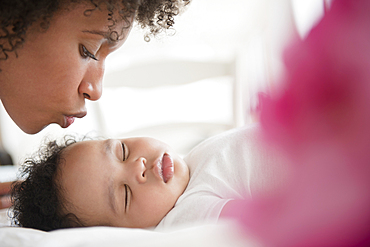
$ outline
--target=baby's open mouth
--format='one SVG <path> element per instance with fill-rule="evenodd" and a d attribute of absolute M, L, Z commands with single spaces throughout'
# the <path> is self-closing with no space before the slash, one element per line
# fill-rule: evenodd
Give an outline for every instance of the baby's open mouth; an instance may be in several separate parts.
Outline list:
<path fill-rule="evenodd" d="M 172 158 L 169 154 L 165 153 L 162 158 L 162 173 L 164 182 L 166 183 L 173 177 L 174 173 L 174 166 Z"/>

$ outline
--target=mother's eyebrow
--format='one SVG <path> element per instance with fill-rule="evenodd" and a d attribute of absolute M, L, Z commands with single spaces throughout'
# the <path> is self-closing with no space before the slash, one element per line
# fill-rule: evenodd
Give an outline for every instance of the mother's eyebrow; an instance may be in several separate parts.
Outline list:
<path fill-rule="evenodd" d="M 105 31 L 93 30 L 84 30 L 81 32 L 86 33 L 87 33 L 99 35 L 106 39 L 109 39 L 109 35 L 110 33 Z"/>
<path fill-rule="evenodd" d="M 82 30 L 83 33 L 88 33 L 101 36 L 108 41 L 109 44 L 116 44 L 120 39 L 115 40 L 111 38 L 111 32 L 107 31 L 91 30 Z"/>

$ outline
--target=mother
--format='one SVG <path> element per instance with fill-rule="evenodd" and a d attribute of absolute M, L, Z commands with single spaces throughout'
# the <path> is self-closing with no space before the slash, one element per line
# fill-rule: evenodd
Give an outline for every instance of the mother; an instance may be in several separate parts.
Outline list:
<path fill-rule="evenodd" d="M 149 29 L 149 35 L 153 35 L 165 29 L 171 28 L 174 23 L 174 18 L 190 0 L 0 0 L 0 99 L 10 117 L 25 132 L 29 134 L 35 134 L 51 123 L 56 123 L 65 128 L 72 124 L 75 118 L 80 118 L 86 116 L 85 100 L 98 100 L 102 93 L 102 79 L 104 71 L 104 64 L 106 57 L 124 43 L 135 20 L 141 27 Z"/>
<path fill-rule="evenodd" d="M 0 5 L 0 98 L 6 110 L 15 123 L 26 133 L 33 134 L 38 132 L 51 123 L 56 123 L 63 127 L 68 127 L 73 121 L 75 117 L 82 117 L 86 115 L 85 99 L 96 100 L 100 98 L 102 91 L 102 80 L 105 58 L 124 43 L 135 19 L 141 27 L 148 27 L 152 34 L 171 27 L 174 23 L 173 17 L 178 14 L 181 7 L 190 1 L 186 0 L 1 0 Z"/>

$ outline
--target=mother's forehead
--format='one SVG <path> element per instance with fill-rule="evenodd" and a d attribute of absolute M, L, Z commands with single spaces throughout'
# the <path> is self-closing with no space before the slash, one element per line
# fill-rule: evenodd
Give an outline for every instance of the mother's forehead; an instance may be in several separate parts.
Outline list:
<path fill-rule="evenodd" d="M 98 27 L 104 25 L 104 30 L 110 32 L 115 31 L 119 34 L 126 30 L 130 30 L 134 20 L 135 12 L 130 12 L 129 10 L 127 14 L 122 14 L 119 8 L 112 10 L 104 6 L 97 7 L 93 5 L 82 2 L 83 3 L 77 3 L 72 7 L 63 9 L 59 11 L 54 15 L 53 19 L 61 19 L 65 21 L 68 20 L 74 20 L 75 24 L 83 24 L 89 27 Z"/>

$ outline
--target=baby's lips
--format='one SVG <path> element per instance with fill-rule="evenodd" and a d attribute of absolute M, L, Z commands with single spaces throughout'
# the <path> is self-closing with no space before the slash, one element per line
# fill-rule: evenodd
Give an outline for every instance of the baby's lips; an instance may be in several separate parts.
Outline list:
<path fill-rule="evenodd" d="M 174 166 L 173 161 L 170 155 L 168 154 L 164 154 L 162 161 L 163 177 L 165 183 L 167 183 L 167 181 L 173 177 L 174 173 Z"/>

